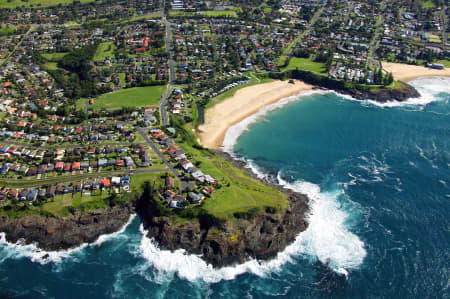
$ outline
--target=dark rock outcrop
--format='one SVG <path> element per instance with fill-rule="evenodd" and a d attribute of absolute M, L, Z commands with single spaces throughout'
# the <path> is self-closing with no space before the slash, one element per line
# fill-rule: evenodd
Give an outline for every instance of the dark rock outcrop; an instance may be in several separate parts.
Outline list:
<path fill-rule="evenodd" d="M 266 181 L 266 183 L 283 192 L 289 196 L 289 208 L 282 213 L 274 213 L 268 209 L 263 213 L 247 220 L 242 218 L 229 220 L 228 222 L 215 226 L 202 225 L 201 221 L 194 220 L 184 223 L 173 223 L 166 217 L 157 217 L 152 202 L 145 199 L 139 201 L 136 208 L 144 223 L 145 227 L 149 229 L 147 237 L 155 239 L 161 249 L 173 251 L 182 248 L 192 254 L 198 254 L 208 263 L 218 267 L 242 263 L 253 258 L 261 260 L 267 260 L 275 257 L 277 253 L 285 249 L 289 244 L 293 243 L 298 234 L 305 230 L 308 225 L 306 218 L 309 200 L 306 195 L 293 192 L 273 183 Z M 234 159 L 226 153 L 216 151 L 216 153 L 237 167 L 244 169 L 249 176 L 256 177 L 246 166 L 245 162 Z"/>
<path fill-rule="evenodd" d="M 250 220 L 240 219 L 235 219 L 219 227 L 211 227 L 205 228 L 197 221 L 180 224 L 170 222 L 167 217 L 152 217 L 152 211 L 146 209 L 145 205 L 141 205 L 138 211 L 142 216 L 145 225 L 150 228 L 147 237 L 155 239 L 161 249 L 173 251 L 182 248 L 192 254 L 201 255 L 204 260 L 215 267 L 221 267 L 241 263 L 253 258 L 265 260 L 275 257 L 277 253 L 283 250 L 295 240 L 296 236 L 307 228 L 305 216 L 308 210 L 308 198 L 302 194 L 286 191 L 289 195 L 290 208 L 282 214 L 272 214 L 268 212 L 256 216 Z"/>
<path fill-rule="evenodd" d="M 369 100 L 367 99 L 373 100 L 377 102 L 384 103 L 390 101 L 404 101 L 410 98 L 415 98 L 421 96 L 416 89 L 410 85 L 402 82 L 403 86 L 398 88 L 392 89 L 386 89 L 388 88 L 380 89 L 376 89 L 364 90 L 356 89 L 342 90 L 341 92 L 345 93 L 357 99 L 362 100 Z"/>
<path fill-rule="evenodd" d="M 95 211 L 88 212 L 82 215 L 63 218 L 59 217 L 49 217 L 45 218 L 36 215 L 23 217 L 16 220 L 11 220 L 7 217 L 0 217 L 0 231 L 6 233 L 6 238 L 8 242 L 16 243 L 19 239 L 23 239 L 26 244 L 36 243 L 39 248 L 49 251 L 62 250 L 77 247 L 84 243 L 90 243 L 96 241 L 100 235 L 113 233 L 119 230 L 128 220 L 130 215 L 133 211 L 133 206 L 130 204 L 124 207 L 116 207 Z"/>

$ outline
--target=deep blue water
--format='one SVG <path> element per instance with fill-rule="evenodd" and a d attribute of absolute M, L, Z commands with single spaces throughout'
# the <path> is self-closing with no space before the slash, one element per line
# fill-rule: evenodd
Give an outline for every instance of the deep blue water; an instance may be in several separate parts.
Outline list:
<path fill-rule="evenodd" d="M 449 298 L 450 240 L 450 146 L 450 79 L 425 79 L 414 82 L 424 96 L 410 104 L 378 106 L 368 102 L 352 101 L 332 93 L 303 96 L 301 101 L 293 101 L 258 118 L 238 139 L 233 149 L 236 154 L 249 160 L 254 170 L 263 175 L 270 175 L 289 188 L 307 193 L 312 198 L 309 228 L 276 259 L 268 263 L 249 262 L 243 265 L 214 271 L 197 257 L 185 255 L 180 251 L 173 253 L 158 250 L 142 233 L 139 219 L 135 217 L 123 232 L 71 253 L 52 253 L 50 260 L 43 261 L 39 252 L 32 248 L 0 244 L 0 295 L 22 297 L 94 298 L 109 297 L 144 298 L 183 298 L 222 297 L 226 298 L 311 297 L 443 298 Z"/>

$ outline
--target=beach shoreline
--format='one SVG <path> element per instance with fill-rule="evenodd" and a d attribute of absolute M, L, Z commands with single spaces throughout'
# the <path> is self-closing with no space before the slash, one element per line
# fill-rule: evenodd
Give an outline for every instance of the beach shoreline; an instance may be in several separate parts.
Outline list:
<path fill-rule="evenodd" d="M 389 72 L 393 74 L 394 79 L 399 81 L 408 82 L 421 78 L 430 77 L 450 77 L 450 69 L 446 68 L 442 70 L 430 68 L 424 66 L 403 64 L 397 63 L 384 62 L 382 63 L 384 71 Z"/>
<path fill-rule="evenodd" d="M 299 94 L 305 91 L 312 90 L 314 86 L 310 85 L 296 79 L 293 84 L 286 81 L 277 81 L 246 87 L 237 91 L 233 96 L 217 104 L 213 107 L 205 111 L 205 123 L 199 126 L 197 132 L 197 136 L 200 144 L 206 148 L 215 149 L 220 149 L 223 143 L 226 134 L 229 128 L 256 113 L 262 108 L 268 105 L 273 104 L 285 98 Z"/>

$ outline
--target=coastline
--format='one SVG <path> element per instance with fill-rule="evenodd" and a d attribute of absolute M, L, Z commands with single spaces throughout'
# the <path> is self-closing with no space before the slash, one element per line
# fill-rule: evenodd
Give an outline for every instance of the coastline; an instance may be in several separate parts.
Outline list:
<path fill-rule="evenodd" d="M 7 216 L 0 217 L 0 230 L 4 235 L 4 240 L 12 245 L 30 245 L 35 244 L 40 251 L 54 253 L 75 250 L 85 244 L 100 244 L 106 240 L 109 235 L 114 235 L 122 230 L 126 224 L 130 222 L 130 216 L 134 214 L 134 203 L 129 203 L 124 206 L 118 206 L 105 209 L 88 212 L 82 215 L 75 215 L 67 218 L 55 217 L 43 217 L 36 215 L 27 216 L 14 220 L 10 220 Z M 47 253 L 44 258 L 49 256 Z"/>
<path fill-rule="evenodd" d="M 442 70 L 429 68 L 424 66 L 412 65 L 397 63 L 383 62 L 382 65 L 384 70 L 393 74 L 394 79 L 400 81 L 409 82 L 420 78 L 429 77 L 450 77 L 450 69 L 446 68 Z"/>
<path fill-rule="evenodd" d="M 290 207 L 282 213 L 275 213 L 267 208 L 263 213 L 250 218 L 242 217 L 235 218 L 233 222 L 227 222 L 219 224 L 207 224 L 203 221 L 194 221 L 183 223 L 172 222 L 169 217 L 156 215 L 151 202 L 144 200 L 138 200 L 136 210 L 142 221 L 142 232 L 160 251 L 169 251 L 175 255 L 180 248 L 187 254 L 200 257 L 212 269 L 220 270 L 229 267 L 239 267 L 249 262 L 262 261 L 268 262 L 273 261 L 289 247 L 293 245 L 298 239 L 300 234 L 308 229 L 309 225 L 308 219 L 310 214 L 310 198 L 305 194 L 296 191 L 279 184 L 274 177 L 261 178 L 248 167 L 246 161 L 240 160 L 228 153 L 220 150 L 211 150 L 217 155 L 237 168 L 241 169 L 249 176 L 287 195 Z M 279 264 L 280 260 L 274 263 Z"/>
<path fill-rule="evenodd" d="M 199 126 L 197 136 L 201 145 L 211 149 L 218 149 L 222 146 L 226 133 L 231 126 L 236 124 L 256 113 L 265 106 L 275 103 L 284 98 L 298 94 L 303 91 L 312 90 L 313 86 L 295 79 L 294 84 L 284 81 L 277 81 L 248 87 L 238 90 L 235 95 L 217 104 L 213 107 L 205 111 L 205 123 Z"/>
<path fill-rule="evenodd" d="M 149 232 L 148 236 L 157 240 L 162 249 L 168 249 L 173 251 L 179 248 L 185 249 L 192 254 L 206 253 L 198 248 L 215 248 L 216 244 L 220 244 L 220 248 L 233 248 L 235 256 L 226 256 L 225 249 L 218 259 L 213 256 L 218 254 L 212 250 L 208 251 L 205 261 L 218 267 L 240 264 L 254 258 L 265 260 L 270 260 L 295 240 L 296 236 L 308 228 L 308 214 L 310 210 L 310 200 L 307 195 L 290 190 L 279 184 L 274 178 L 268 177 L 263 178 L 253 171 L 247 162 L 234 157 L 232 153 L 221 147 L 229 129 L 247 119 L 265 112 L 262 108 L 290 101 L 304 92 L 313 90 L 313 86 L 297 80 L 292 84 L 282 80 L 248 87 L 238 91 L 234 96 L 221 102 L 210 110 L 220 107 L 214 113 L 221 113 L 222 119 L 228 116 L 222 112 L 237 111 L 231 115 L 231 121 L 221 121 L 220 125 L 209 124 L 208 129 L 222 130 L 214 134 L 214 138 L 209 140 L 214 145 L 213 152 L 236 167 L 244 170 L 246 174 L 265 183 L 289 196 L 291 207 L 285 215 L 278 219 L 274 219 L 272 215 L 263 215 L 252 222 L 246 221 L 242 228 L 251 225 L 254 231 L 258 231 L 266 225 L 267 221 L 277 224 L 285 232 L 281 234 L 276 234 L 277 244 L 265 243 L 271 249 L 266 251 L 258 246 L 248 247 L 243 246 L 250 240 L 243 236 L 238 245 L 216 237 L 209 239 L 205 247 L 200 247 L 193 239 L 191 243 L 181 244 L 176 241 L 174 235 L 178 236 L 193 232 L 197 234 L 204 233 L 201 227 L 192 226 L 184 227 L 167 227 L 168 219 L 157 218 L 145 221 L 146 227 L 153 226 L 155 230 Z M 5 233 L 3 237 L 9 244 L 20 246 L 28 244 L 37 244 L 38 249 L 53 252 L 62 252 L 66 250 L 76 250 L 80 245 L 102 243 L 108 235 L 115 234 L 128 223 L 134 207 L 127 205 L 124 210 L 118 211 L 114 208 L 101 211 L 90 212 L 86 217 L 79 215 L 66 219 L 52 217 L 37 221 L 37 217 L 31 216 L 15 221 L 3 222 L 8 228 L 0 226 L 0 230 Z M 249 232 L 252 239 L 260 238 L 266 241 L 270 239 L 270 235 L 276 230 L 274 225 L 264 233 L 253 234 Z M 251 107 L 236 111 L 249 102 Z M 158 239 L 162 234 L 166 234 L 164 239 Z M 55 238 L 47 238 L 50 233 Z M 230 108 L 224 105 L 232 103 Z M 48 259 L 47 253 L 42 259 Z M 246 252 L 241 252 L 244 247 Z"/>

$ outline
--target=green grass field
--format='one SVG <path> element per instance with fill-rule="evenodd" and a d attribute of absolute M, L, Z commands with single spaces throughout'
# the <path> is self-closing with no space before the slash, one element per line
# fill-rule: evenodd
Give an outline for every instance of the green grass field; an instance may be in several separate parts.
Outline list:
<path fill-rule="evenodd" d="M 64 56 L 68 54 L 68 52 L 60 52 L 58 53 L 48 53 L 42 54 L 40 55 L 49 61 L 56 62 L 57 62 L 63 58 Z"/>
<path fill-rule="evenodd" d="M 435 8 L 435 3 L 434 5 L 433 1 L 427 0 L 429 1 L 425 1 L 421 3 L 421 8 L 424 9 L 428 9 Z"/>
<path fill-rule="evenodd" d="M 172 10 L 168 13 L 170 17 L 188 17 L 200 15 L 208 17 L 226 17 L 235 18 L 238 16 L 237 15 L 236 11 L 232 11 L 228 10 L 224 11 L 208 11 L 192 12 L 176 11 Z"/>
<path fill-rule="evenodd" d="M 84 112 L 84 109 L 87 99 L 85 98 L 81 98 L 77 100 L 75 105 L 77 110 L 83 110 Z"/>
<path fill-rule="evenodd" d="M 155 184 L 155 189 L 159 188 L 160 187 L 164 187 L 164 180 L 166 172 L 162 172 L 160 173 L 136 174 L 131 177 L 131 187 L 133 191 L 135 191 L 142 192 L 143 190 L 144 183 L 147 182 L 151 183 L 152 185 Z M 175 186 L 179 186 L 180 182 L 178 178 L 174 178 L 174 182 Z"/>
<path fill-rule="evenodd" d="M 393 89 L 402 88 L 404 86 L 401 82 L 397 81 L 394 80 L 390 85 L 389 85 L 385 87 L 389 89 Z"/>
<path fill-rule="evenodd" d="M 58 67 L 56 62 L 48 62 L 42 65 L 44 69 L 49 70 L 57 70 L 58 68 Z"/>
<path fill-rule="evenodd" d="M 105 94 L 94 100 L 94 104 L 90 107 L 95 110 L 106 108 L 104 109 L 119 109 L 123 107 L 135 107 L 152 106 L 158 105 L 160 99 L 166 90 L 166 86 L 151 86 L 147 87 L 140 87 L 125 89 L 116 92 Z"/>
<path fill-rule="evenodd" d="M 222 16 L 235 18 L 237 17 L 237 13 L 234 11 L 202 11 L 201 14 L 205 16 L 214 17 L 222 17 Z"/>
<path fill-rule="evenodd" d="M 70 216 L 70 212 L 68 208 L 71 207 L 76 209 L 93 210 L 104 208 L 108 206 L 104 199 L 108 198 L 109 196 L 108 192 L 103 192 L 101 195 L 99 191 L 96 191 L 93 195 L 87 196 L 85 195 L 81 196 L 81 193 L 76 193 L 72 199 L 72 194 L 68 194 L 60 195 L 55 196 L 54 201 L 45 203 L 42 207 L 43 210 L 49 213 L 54 215 L 65 216 Z"/>
<path fill-rule="evenodd" d="M 126 85 L 126 79 L 125 81 L 126 74 L 124 73 L 119 73 L 119 77 L 120 83 L 122 87 Z"/>
<path fill-rule="evenodd" d="M 25 6 L 27 7 L 32 6 L 36 7 L 41 6 L 55 6 L 59 4 L 67 5 L 73 3 L 73 0 L 29 0 L 26 2 L 24 2 L 20 0 L 10 0 L 12 1 L 4 0 L 0 0 L 0 8 L 13 8 Z M 79 2 L 84 3 L 94 2 L 96 0 L 78 0 Z"/>
<path fill-rule="evenodd" d="M 15 33 L 16 29 L 16 27 L 12 26 L 7 27 L 6 25 L 0 25 L 0 36 L 2 36 L 11 34 Z"/>
<path fill-rule="evenodd" d="M 283 68 L 282 71 L 291 70 L 297 69 L 302 70 L 314 72 L 320 74 L 326 74 L 326 70 L 325 65 L 324 63 L 314 62 L 313 60 L 306 58 L 302 58 L 292 57 L 287 67 Z"/>
<path fill-rule="evenodd" d="M 447 68 L 450 68 L 450 60 L 442 60 L 438 62 L 443 64 L 445 64 L 443 65 Z"/>
<path fill-rule="evenodd" d="M 81 211 L 87 211 L 105 208 L 108 207 L 108 202 L 107 198 L 111 195 L 104 191 L 101 195 L 99 191 L 95 191 L 95 193 L 89 196 L 83 195 L 80 193 L 75 194 L 72 199 L 72 194 L 56 195 L 52 200 L 48 200 L 40 206 L 29 205 L 29 202 L 21 202 L 17 203 L 17 207 L 13 209 L 6 209 L 2 207 L 0 210 L 0 215 L 8 216 L 10 219 L 14 219 L 29 215 L 46 215 L 51 214 L 57 216 L 65 217 L 71 215 L 71 210 L 74 209 Z"/>
<path fill-rule="evenodd" d="M 95 54 L 93 58 L 94 61 L 103 60 L 104 60 L 108 57 L 111 58 L 114 56 L 114 52 L 116 48 L 116 47 L 113 42 L 104 42 L 99 45 Z"/>
<path fill-rule="evenodd" d="M 173 121 L 179 135 L 176 140 L 177 145 L 181 146 L 190 156 L 192 162 L 200 162 L 199 168 L 205 173 L 214 177 L 222 187 L 215 192 L 212 197 L 206 200 L 203 207 L 207 212 L 221 219 L 227 219 L 233 216 L 234 213 L 242 213 L 254 209 L 262 212 L 267 207 L 275 208 L 278 211 L 284 211 L 288 206 L 287 195 L 286 195 L 263 183 L 246 175 L 243 170 L 234 167 L 228 162 L 205 149 L 198 149 L 198 146 L 192 147 L 197 144 L 196 137 L 183 128 L 183 130 Z"/>

